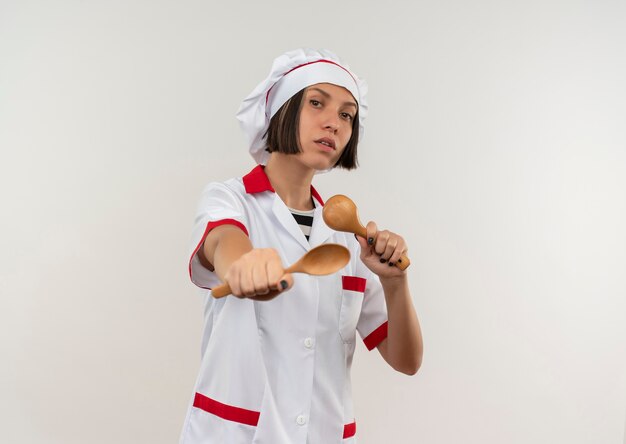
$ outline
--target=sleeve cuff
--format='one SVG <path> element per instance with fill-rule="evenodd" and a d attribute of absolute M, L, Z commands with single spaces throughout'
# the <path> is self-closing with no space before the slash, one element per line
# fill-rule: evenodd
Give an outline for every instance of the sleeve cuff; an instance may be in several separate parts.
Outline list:
<path fill-rule="evenodd" d="M 189 275 L 192 282 L 201 288 L 210 289 L 208 286 L 206 286 L 194 279 L 194 268 L 201 267 L 199 260 L 194 260 L 199 250 L 202 246 L 207 236 L 212 229 L 222 225 L 233 225 L 239 228 L 249 237 L 248 231 L 242 223 L 234 219 L 223 219 L 221 220 L 208 222 L 205 230 L 199 242 L 193 251 L 189 260 Z"/>
<path fill-rule="evenodd" d="M 366 337 L 363 340 L 367 349 L 371 351 L 379 345 L 383 340 L 387 338 L 388 330 L 388 321 L 386 321 L 371 333 Z"/>

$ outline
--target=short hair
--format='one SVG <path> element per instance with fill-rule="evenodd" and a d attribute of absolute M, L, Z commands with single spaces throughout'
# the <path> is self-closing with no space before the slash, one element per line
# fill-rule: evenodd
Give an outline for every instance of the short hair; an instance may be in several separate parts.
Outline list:
<path fill-rule="evenodd" d="M 306 88 L 301 90 L 284 103 L 270 120 L 269 128 L 265 134 L 266 142 L 266 151 L 270 152 L 278 152 L 286 154 L 296 154 L 301 152 L 300 143 L 298 133 L 300 113 Z M 359 129 L 359 116 L 357 112 L 352 120 L 352 134 L 344 150 L 339 158 L 333 168 L 338 167 L 349 170 L 354 169 L 358 166 L 357 152 Z"/>

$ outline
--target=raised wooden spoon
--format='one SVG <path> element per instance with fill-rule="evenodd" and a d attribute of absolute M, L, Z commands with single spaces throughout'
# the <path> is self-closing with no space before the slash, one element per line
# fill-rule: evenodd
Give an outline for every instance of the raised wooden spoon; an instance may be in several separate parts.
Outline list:
<path fill-rule="evenodd" d="M 286 273 L 305 273 L 311 275 L 326 275 L 334 273 L 344 267 L 350 261 L 350 254 L 347 248 L 338 244 L 323 244 L 312 249 L 305 254 L 295 263 L 283 271 Z M 231 290 L 228 284 L 223 284 L 211 289 L 214 298 L 220 298 L 231 294 Z"/>
<path fill-rule="evenodd" d="M 344 195 L 334 195 L 324 204 L 322 213 L 325 223 L 331 228 L 337 231 L 349 232 L 360 236 L 366 238 L 367 234 L 366 229 L 362 224 L 359 219 L 356 205 L 351 199 Z M 402 255 L 401 258 L 393 265 L 404 271 L 410 264 L 410 260 L 406 255 Z"/>

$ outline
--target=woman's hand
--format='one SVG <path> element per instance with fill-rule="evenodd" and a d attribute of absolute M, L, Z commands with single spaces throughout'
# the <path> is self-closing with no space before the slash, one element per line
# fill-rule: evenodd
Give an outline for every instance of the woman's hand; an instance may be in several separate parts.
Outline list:
<path fill-rule="evenodd" d="M 285 273 L 278 253 L 272 248 L 265 249 L 254 249 L 244 254 L 230 265 L 224 277 L 231 289 L 233 295 L 237 297 L 265 301 L 270 300 L 293 286 L 293 279 L 290 273 Z"/>
<path fill-rule="evenodd" d="M 360 258 L 367 267 L 381 278 L 389 278 L 404 277 L 406 272 L 393 265 L 408 251 L 406 243 L 402 237 L 394 233 L 387 230 L 378 231 L 377 225 L 371 221 L 366 225 L 367 239 L 360 236 L 355 236 L 361 247 Z"/>

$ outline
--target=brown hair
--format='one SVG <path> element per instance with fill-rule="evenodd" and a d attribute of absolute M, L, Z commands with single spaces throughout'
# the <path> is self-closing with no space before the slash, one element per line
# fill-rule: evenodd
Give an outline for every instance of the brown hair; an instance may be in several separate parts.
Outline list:
<path fill-rule="evenodd" d="M 301 152 L 300 143 L 298 135 L 300 112 L 304 95 L 306 88 L 297 93 L 284 103 L 271 119 L 268 129 L 264 136 L 266 139 L 266 151 L 270 152 L 278 152 L 286 154 L 296 154 Z M 352 132 L 351 137 L 337 162 L 333 168 L 338 167 L 349 170 L 358 167 L 357 152 L 359 129 L 359 117 L 358 110 L 352 121 Z"/>

